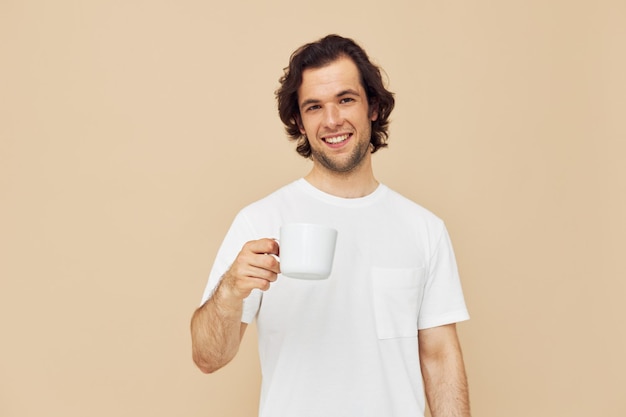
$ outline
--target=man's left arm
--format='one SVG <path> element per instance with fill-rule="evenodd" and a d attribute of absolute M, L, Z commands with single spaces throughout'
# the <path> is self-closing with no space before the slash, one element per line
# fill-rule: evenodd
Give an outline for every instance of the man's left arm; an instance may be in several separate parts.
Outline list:
<path fill-rule="evenodd" d="M 460 344 L 458 338 L 455 324 L 441 326 L 420 330 L 418 334 L 420 360 L 426 395 L 431 413 L 433 417 L 470 417 L 470 411 L 467 379 Z"/>

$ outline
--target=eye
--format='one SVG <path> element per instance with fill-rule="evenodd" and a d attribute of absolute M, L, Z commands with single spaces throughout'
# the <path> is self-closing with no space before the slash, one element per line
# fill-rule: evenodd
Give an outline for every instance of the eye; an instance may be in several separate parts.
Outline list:
<path fill-rule="evenodd" d="M 316 110 L 320 108 L 320 105 L 313 105 L 308 107 L 304 110 L 306 111 L 309 112 L 307 111 L 312 111 Z"/>
<path fill-rule="evenodd" d="M 345 97 L 341 99 L 340 102 L 341 103 L 343 104 L 346 103 L 354 102 L 355 100 L 353 98 L 349 97 Z"/>

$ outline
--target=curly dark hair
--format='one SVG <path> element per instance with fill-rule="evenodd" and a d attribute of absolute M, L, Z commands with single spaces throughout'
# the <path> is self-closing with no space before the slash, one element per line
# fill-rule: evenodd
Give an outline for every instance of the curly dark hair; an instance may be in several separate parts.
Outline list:
<path fill-rule="evenodd" d="M 300 132 L 300 113 L 297 93 L 302 81 L 303 70 L 311 68 L 321 68 L 342 57 L 348 57 L 355 63 L 359 71 L 362 85 L 367 95 L 370 111 L 375 108 L 378 113 L 378 118 L 372 122 L 370 142 L 373 146 L 372 153 L 383 147 L 387 147 L 389 116 L 395 104 L 394 95 L 385 88 L 379 67 L 373 64 L 364 50 L 351 39 L 332 34 L 317 41 L 305 45 L 296 50 L 290 57 L 289 66 L 284 69 L 284 74 L 279 80 L 281 85 L 276 94 L 280 119 L 284 123 L 287 134 L 291 140 L 297 141 L 297 152 L 307 159 L 311 154 L 311 148 L 307 137 Z"/>

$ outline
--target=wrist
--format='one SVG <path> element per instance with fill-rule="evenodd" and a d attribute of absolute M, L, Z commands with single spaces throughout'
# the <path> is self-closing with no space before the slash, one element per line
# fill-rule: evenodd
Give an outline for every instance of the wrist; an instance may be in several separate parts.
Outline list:
<path fill-rule="evenodd" d="M 227 277 L 225 275 L 216 288 L 212 297 L 215 304 L 221 311 L 226 312 L 238 313 L 242 310 L 243 302 L 243 298 L 238 295 L 228 283 Z"/>

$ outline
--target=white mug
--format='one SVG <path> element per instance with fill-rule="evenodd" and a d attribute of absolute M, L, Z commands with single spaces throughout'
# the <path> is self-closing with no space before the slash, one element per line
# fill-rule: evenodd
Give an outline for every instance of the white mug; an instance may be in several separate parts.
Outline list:
<path fill-rule="evenodd" d="M 284 224 L 280 229 L 280 236 L 279 240 L 280 252 L 279 256 L 282 275 L 294 278 L 317 280 L 328 278 L 331 273 L 335 250 L 337 234 L 337 230 L 327 226 L 301 223 Z"/>

